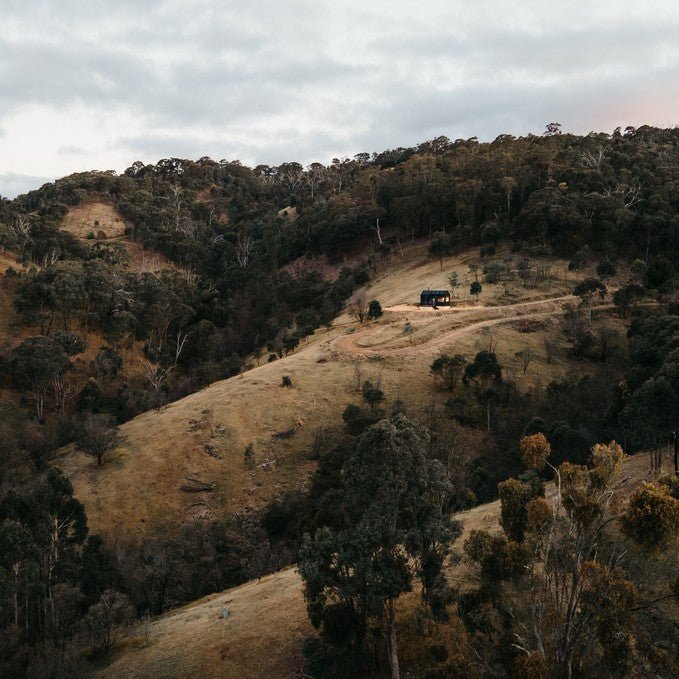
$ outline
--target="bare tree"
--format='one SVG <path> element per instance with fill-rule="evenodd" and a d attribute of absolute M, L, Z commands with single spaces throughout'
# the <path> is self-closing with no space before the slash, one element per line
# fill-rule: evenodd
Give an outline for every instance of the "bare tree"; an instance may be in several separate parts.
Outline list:
<path fill-rule="evenodd" d="M 172 365 L 164 367 L 157 363 L 153 363 L 147 360 L 144 364 L 143 368 L 144 374 L 147 380 L 153 388 L 157 397 L 162 383 L 176 367 Z"/>
<path fill-rule="evenodd" d="M 54 409 L 62 415 L 65 414 L 67 404 L 73 400 L 77 394 L 75 387 L 68 382 L 62 373 L 51 380 L 50 387 L 51 394 L 54 401 Z"/>
<path fill-rule="evenodd" d="M 547 363 L 551 365 L 556 349 L 556 343 L 549 338 L 544 338 L 544 345 L 546 356 Z"/>
<path fill-rule="evenodd" d="M 525 375 L 532 359 L 532 353 L 530 347 L 526 346 L 519 351 L 515 353 L 515 357 L 520 361 L 523 371 L 524 376 Z"/>
<path fill-rule="evenodd" d="M 353 296 L 350 300 L 347 309 L 349 315 L 359 321 L 359 323 L 363 323 L 367 316 L 368 308 L 368 303 L 365 291 L 361 290 L 356 293 Z"/>
<path fill-rule="evenodd" d="M 375 219 L 375 224 L 370 227 L 376 234 L 378 239 L 379 244 L 382 245 L 383 243 L 381 232 L 380 221 L 379 217 Z"/>
<path fill-rule="evenodd" d="M 357 392 L 361 392 L 363 381 L 363 376 L 362 365 L 357 359 L 354 363 L 354 367 L 353 376 L 354 387 Z"/>
<path fill-rule="evenodd" d="M 254 240 L 248 232 L 244 231 L 240 231 L 238 235 L 236 246 L 236 259 L 237 263 L 240 268 L 245 268 L 248 266 L 254 246 Z"/>
<path fill-rule="evenodd" d="M 105 454 L 119 443 L 118 427 L 111 416 L 104 414 L 90 414 L 83 423 L 78 432 L 76 442 L 76 448 L 89 456 L 94 457 L 97 461 L 97 466 L 101 465 Z"/>
<path fill-rule="evenodd" d="M 185 345 L 188 338 L 192 333 L 188 331 L 179 330 L 176 337 L 175 344 L 175 354 L 173 366 L 177 366 L 177 364 Z"/>

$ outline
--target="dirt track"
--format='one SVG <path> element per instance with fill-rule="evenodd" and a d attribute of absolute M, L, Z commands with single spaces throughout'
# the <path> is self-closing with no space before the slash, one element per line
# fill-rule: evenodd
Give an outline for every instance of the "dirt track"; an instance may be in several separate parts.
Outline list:
<path fill-rule="evenodd" d="M 434 309 L 403 305 L 386 308 L 384 318 L 378 324 L 365 324 L 357 330 L 337 338 L 336 345 L 341 352 L 353 356 L 369 356 L 382 355 L 407 357 L 433 353 L 450 345 L 456 338 L 474 331 L 493 326 L 525 319 L 541 319 L 563 313 L 567 304 L 573 304 L 579 300 L 571 294 L 559 297 L 497 306 L 452 307 L 447 309 Z M 613 304 L 603 304 L 592 308 L 599 309 L 610 308 Z M 411 331 L 405 332 L 405 325 L 410 323 Z"/>

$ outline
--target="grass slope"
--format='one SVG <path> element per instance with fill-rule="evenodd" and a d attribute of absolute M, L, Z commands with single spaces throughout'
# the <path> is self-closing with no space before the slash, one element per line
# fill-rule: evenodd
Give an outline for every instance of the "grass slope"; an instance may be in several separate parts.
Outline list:
<path fill-rule="evenodd" d="M 126 229 L 132 227 L 123 217 L 113 203 L 95 200 L 90 200 L 70 208 L 62 221 L 61 228 L 90 245 L 97 243 L 121 243 L 126 249 L 129 259 L 129 267 L 133 270 L 143 272 L 154 272 L 171 266 L 166 257 L 160 252 L 144 249 L 142 245 L 126 235 Z"/>
<path fill-rule="evenodd" d="M 505 299 L 501 285 L 486 285 L 479 305 L 462 296 L 461 306 L 447 311 L 421 310 L 409 305 L 418 300 L 422 287 L 444 287 L 447 273 L 454 268 L 464 277 L 470 256 L 448 258 L 443 267 L 427 258 L 423 247 L 414 247 L 403 257 L 393 257 L 367 289 L 368 299 L 379 298 L 387 309 L 380 321 L 361 325 L 343 315 L 330 330 L 319 330 L 288 357 L 256 367 L 242 375 L 217 383 L 157 411 L 144 413 L 121 428 L 124 441 L 99 470 L 90 459 L 71 449 L 64 450 L 57 461 L 74 483 L 77 497 L 85 504 L 92 530 L 113 538 L 119 534 L 140 536 L 157 530 L 172 531 L 187 522 L 220 517 L 263 505 L 281 489 L 304 486 L 314 465 L 307 456 L 317 428 L 339 426 L 344 406 L 360 401 L 356 378 L 380 379 L 388 403 L 401 398 L 411 414 L 422 417 L 433 398 L 441 403 L 449 396 L 431 381 L 428 365 L 441 350 L 470 356 L 493 341 L 506 373 L 516 379 L 520 387 L 528 389 L 536 381 L 546 381 L 563 375 L 568 367 L 563 357 L 547 364 L 542 346 L 544 333 L 519 333 L 513 319 L 527 317 L 555 318 L 562 312 L 564 300 L 554 301 L 553 297 L 566 297 L 573 284 L 572 275 L 565 281 L 565 262 L 552 262 L 552 277 L 538 288 L 513 287 L 511 300 Z M 216 485 L 212 493 L 186 493 L 180 489 L 188 476 Z M 273 466 L 245 470 L 242 451 L 250 442 L 254 445 L 258 463 L 276 460 Z M 523 376 L 515 351 L 530 345 L 535 359 Z M 292 438 L 280 442 L 271 438 L 275 433 L 292 428 L 299 421 L 301 425 Z M 292 376 L 293 388 L 281 388 L 282 375 Z M 522 300 L 537 300 L 544 296 L 548 301 L 522 305 Z M 403 332 L 408 319 L 415 330 L 410 335 Z M 219 456 L 208 455 L 206 445 Z"/>

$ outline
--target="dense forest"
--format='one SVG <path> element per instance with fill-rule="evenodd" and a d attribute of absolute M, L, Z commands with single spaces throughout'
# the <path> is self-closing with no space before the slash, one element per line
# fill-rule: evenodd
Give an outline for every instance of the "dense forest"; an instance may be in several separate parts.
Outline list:
<path fill-rule="evenodd" d="M 74 676 L 87 670 L 78 648 L 102 658 L 129 621 L 261 575 L 300 557 L 310 618 L 322 634 L 307 645 L 308 672 L 315 677 L 348 676 L 348 667 L 395 672 L 395 600 L 420 580 L 423 610 L 432 620 L 449 621 L 453 607 L 469 648 L 454 659 L 434 650 L 430 676 L 620 676 L 643 667 L 644 676 L 673 676 L 677 636 L 672 628 L 634 637 L 628 610 L 669 595 L 643 591 L 643 567 L 618 572 L 621 548 L 608 534 L 601 549 L 597 542 L 612 515 L 610 490 L 622 462 L 621 443 L 627 453 L 662 449 L 679 430 L 679 310 L 674 295 L 679 254 L 679 129 L 636 128 L 576 137 L 551 124 L 543 135 L 501 136 L 489 143 L 440 137 L 419 145 L 322 163 L 247 167 L 236 161 L 165 159 L 153 165 L 135 163 L 123 173 L 90 172 L 71 175 L 12 200 L 0 199 L 0 249 L 15 260 L 0 280 L 2 294 L 17 322 L 0 339 L 0 387 L 12 397 L 0 425 L 0 674 L 10 676 Z M 318 466 L 306 490 L 281 493 L 261 514 L 120 547 L 114 555 L 100 536 L 88 534 L 86 514 L 67 479 L 51 463 L 56 450 L 71 443 L 102 465 L 124 422 L 261 363 L 283 359 L 321 327 L 330 327 L 356 291 L 413 242 L 424 242 L 433 260 L 472 250 L 482 258 L 476 290 L 507 273 L 495 251 L 508 246 L 518 259 L 518 275 L 527 283 L 531 258 L 559 257 L 574 271 L 592 271 L 572 291 L 583 303 L 566 311 L 561 323 L 573 362 L 589 366 L 528 395 L 509 378 L 490 345 L 472 357 L 432 355 L 431 373 L 421 377 L 449 391 L 444 418 L 415 416 L 378 384 L 364 381 L 357 402 L 344 409 L 342 430 L 320 436 L 312 456 Z M 456 597 L 442 577 L 448 544 L 460 535 L 450 513 L 501 498 L 503 536 L 475 535 L 464 547 L 479 572 L 479 589 Z M 654 554 L 667 551 L 679 523 L 677 483 L 669 480 L 647 489 L 620 525 L 625 539 Z M 513 609 L 512 596 L 535 595 L 538 580 L 556 557 L 554 579 L 571 579 L 570 560 L 592 563 L 587 584 L 568 592 L 545 582 L 540 606 L 560 608 L 546 596 L 574 596 L 566 638 L 559 637 L 535 611 Z M 95 227 L 82 239 L 61 228 L 70 209 L 96 201 L 112 205 L 126 222 L 125 240 L 102 238 Z M 607 294 L 607 281 L 622 271 L 626 279 L 609 292 L 626 336 L 592 321 L 592 301 Z M 169 265 L 158 272 L 132 267 L 126 240 L 163 255 Z M 339 551 L 362 578 L 370 594 L 331 561 Z M 561 483 L 558 512 L 546 507 L 545 482 Z M 651 543 L 644 526 L 653 524 L 644 507 L 655 507 L 664 522 Z M 516 615 L 541 631 L 517 641 Z M 621 609 L 604 620 L 600 611 L 606 597 Z M 398 465 L 386 465 L 385 454 L 394 447 L 401 451 Z M 99 348 L 91 361 L 80 358 L 92 342 Z M 377 300 L 364 315 L 376 319 L 382 312 Z M 391 487 L 396 505 L 377 490 Z M 394 527 L 387 536 L 378 517 Z M 595 650 L 583 639 L 598 638 Z"/>

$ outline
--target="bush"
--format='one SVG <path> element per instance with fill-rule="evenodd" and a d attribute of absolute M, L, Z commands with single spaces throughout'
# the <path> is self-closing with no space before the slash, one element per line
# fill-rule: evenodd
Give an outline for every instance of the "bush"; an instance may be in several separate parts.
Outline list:
<path fill-rule="evenodd" d="M 363 384 L 362 391 L 363 400 L 373 409 L 384 400 L 384 393 L 378 383 L 373 384 L 370 380 L 366 380 Z"/>
<path fill-rule="evenodd" d="M 134 620 L 134 609 L 128 597 L 116 590 L 110 589 L 103 593 L 98 603 L 92 605 L 81 622 L 82 631 L 84 635 L 93 645 L 96 650 L 101 652 L 109 649 L 127 634 L 127 630 Z"/>
<path fill-rule="evenodd" d="M 369 304 L 368 312 L 368 316 L 371 320 L 375 320 L 383 315 L 383 311 L 380 302 L 376 300 L 372 300 Z"/>
<path fill-rule="evenodd" d="M 367 428 L 381 419 L 382 415 L 380 411 L 363 409 L 356 405 L 350 404 L 345 409 L 342 415 L 342 418 L 349 431 L 353 435 L 359 435 Z"/>

